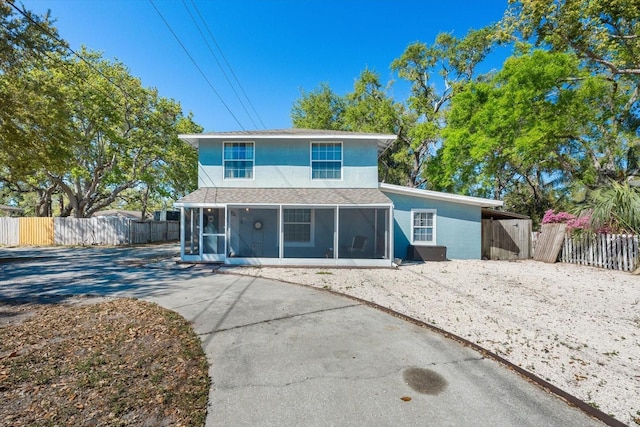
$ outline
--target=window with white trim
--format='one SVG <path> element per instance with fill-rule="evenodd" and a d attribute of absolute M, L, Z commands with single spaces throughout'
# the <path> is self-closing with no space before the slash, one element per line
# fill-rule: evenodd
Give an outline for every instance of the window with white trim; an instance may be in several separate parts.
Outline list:
<path fill-rule="evenodd" d="M 341 173 L 342 169 L 342 143 L 338 142 L 311 142 L 311 168 L 312 174 L 311 178 L 315 180 L 340 180 L 342 177 Z"/>
<path fill-rule="evenodd" d="M 224 179 L 253 179 L 254 173 L 254 142 L 224 142 L 223 154 L 224 174 Z"/>
<path fill-rule="evenodd" d="M 297 208 L 292 209 L 283 209 L 283 220 L 284 242 L 290 246 L 307 246 L 313 243 L 313 209 Z"/>
<path fill-rule="evenodd" d="M 412 210 L 412 240 L 413 244 L 436 244 L 436 210 L 432 209 L 424 209 L 422 210 Z"/>

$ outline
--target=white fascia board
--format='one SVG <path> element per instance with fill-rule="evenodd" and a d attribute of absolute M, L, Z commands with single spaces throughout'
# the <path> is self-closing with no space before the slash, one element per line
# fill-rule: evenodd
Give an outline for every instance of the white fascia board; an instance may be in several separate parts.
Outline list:
<path fill-rule="evenodd" d="M 380 190 L 384 192 L 386 191 L 398 194 L 429 199 L 451 202 L 482 207 L 501 207 L 504 203 L 503 201 L 467 196 L 453 194 L 435 191 L 412 188 L 395 185 L 384 183 L 379 183 Z"/>

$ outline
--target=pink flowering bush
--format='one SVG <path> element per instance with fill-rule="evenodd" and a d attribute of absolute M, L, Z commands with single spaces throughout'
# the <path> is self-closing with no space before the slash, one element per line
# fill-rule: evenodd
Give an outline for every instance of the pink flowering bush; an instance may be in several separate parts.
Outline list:
<path fill-rule="evenodd" d="M 556 213 L 551 209 L 546 211 L 544 216 L 542 220 L 542 224 L 555 223 L 563 223 L 567 224 L 567 231 L 571 232 L 575 230 L 587 230 L 591 228 L 590 225 L 591 219 L 590 215 L 585 215 L 578 217 L 572 214 L 565 212 L 560 212 Z"/>

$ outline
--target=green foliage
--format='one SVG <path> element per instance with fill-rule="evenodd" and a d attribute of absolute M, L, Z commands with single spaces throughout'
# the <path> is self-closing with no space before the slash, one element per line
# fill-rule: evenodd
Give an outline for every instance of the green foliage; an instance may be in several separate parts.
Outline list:
<path fill-rule="evenodd" d="M 469 192 L 485 196 L 490 194 L 505 199 L 510 208 L 539 218 L 545 210 L 567 199 L 576 188 L 596 186 L 612 178 L 620 179 L 628 175 L 626 154 L 633 139 L 632 132 L 624 129 L 621 117 L 625 116 L 628 89 L 610 80 L 593 75 L 581 67 L 579 59 L 569 53 L 535 50 L 530 53 L 508 59 L 500 72 L 487 81 L 469 83 L 454 96 L 447 117 L 447 127 L 443 133 L 445 140 L 438 155 L 441 165 L 434 180 L 436 186 L 453 191 Z"/>
<path fill-rule="evenodd" d="M 50 52 L 48 61 L 38 61 L 39 67 L 26 68 L 19 74 L 2 76 L 3 80 L 24 103 L 24 108 L 13 113 L 12 118 L 18 137 L 0 136 L 5 143 L 0 152 L 7 161 L 3 169 L 3 186 L 13 188 L 15 194 L 28 191 L 36 192 L 40 199 L 36 213 L 40 215 L 51 215 L 51 198 L 54 193 L 62 193 L 65 197 L 58 214 L 85 217 L 118 202 L 120 197 L 136 195 L 143 212 L 152 198 L 163 204 L 194 189 L 197 184 L 197 156 L 194 149 L 177 138 L 179 132 L 202 131 L 189 116 L 183 116 L 179 103 L 159 96 L 156 90 L 144 88 L 139 79 L 131 76 L 124 64 L 103 59 L 100 54 L 82 48 L 81 54 L 84 60 L 74 59 Z"/>
<path fill-rule="evenodd" d="M 418 42 L 410 45 L 401 56 L 391 64 L 392 69 L 411 84 L 411 95 L 405 103 L 397 102 L 387 95 L 386 90 L 375 72 L 365 69 L 355 82 L 353 91 L 342 97 L 334 93 L 327 84 L 322 84 L 311 93 L 302 92 L 302 97 L 294 103 L 292 110 L 292 122 L 295 127 L 391 133 L 398 135 L 397 141 L 379 156 L 379 176 L 382 181 L 414 187 L 424 186 L 427 180 L 426 167 L 440 141 L 443 122 L 443 110 L 454 92 L 466 82 L 475 77 L 475 67 L 490 51 L 495 41 L 495 27 L 490 27 L 471 32 L 464 39 L 459 39 L 450 34 L 440 34 L 432 46 Z M 436 90 L 435 79 L 441 79 L 446 87 L 441 93 Z"/>
<path fill-rule="evenodd" d="M 310 93 L 301 92 L 301 98 L 293 104 L 291 115 L 293 126 L 297 128 L 339 130 L 342 128 L 342 118 L 344 111 L 344 106 L 345 100 L 341 97 L 333 92 L 327 83 L 321 83 L 319 87 Z"/>
<path fill-rule="evenodd" d="M 605 72 L 614 75 L 640 76 L 640 0 L 510 0 L 510 7 L 503 21 L 503 35 L 516 31 L 525 39 L 533 38 L 539 45 L 550 46 L 553 50 L 574 52 L 599 74 Z"/>
<path fill-rule="evenodd" d="M 628 233 L 640 235 L 640 189 L 629 185 L 629 183 L 620 183 L 612 181 L 607 185 L 596 189 L 588 193 L 585 202 L 579 206 L 578 212 L 590 212 L 591 216 L 591 224 L 594 229 L 605 229 L 615 233 Z"/>
<path fill-rule="evenodd" d="M 409 139 L 406 133 L 410 127 L 412 118 L 405 113 L 403 106 L 394 102 L 387 94 L 377 73 L 365 68 L 354 84 L 353 92 L 341 96 L 332 91 L 330 87 L 324 83 L 310 93 L 302 92 L 302 97 L 294 103 L 291 114 L 293 126 L 299 128 L 341 130 L 347 131 L 381 133 L 391 133 L 399 135 L 399 141 L 382 152 L 379 160 L 380 176 L 385 182 L 406 184 L 411 168 L 410 158 L 407 149 Z"/>

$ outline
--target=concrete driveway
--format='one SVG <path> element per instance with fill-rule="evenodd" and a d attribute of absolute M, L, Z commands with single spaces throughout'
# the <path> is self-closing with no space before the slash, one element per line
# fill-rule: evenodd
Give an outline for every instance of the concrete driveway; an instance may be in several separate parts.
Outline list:
<path fill-rule="evenodd" d="M 66 296 L 82 294 L 136 297 L 155 302 L 178 312 L 193 323 L 209 359 L 212 388 L 210 392 L 207 425 L 328 425 L 541 426 L 591 426 L 602 425 L 504 367 L 449 339 L 354 301 L 319 290 L 272 281 L 227 274 L 213 274 L 211 267 L 180 268 L 169 262 L 154 262 L 175 254 L 176 246 L 153 246 L 148 248 L 0 250 L 0 259 L 19 256 L 31 258 L 0 263 L 0 300 L 21 301 L 36 297 L 43 301 L 62 301 Z"/>

